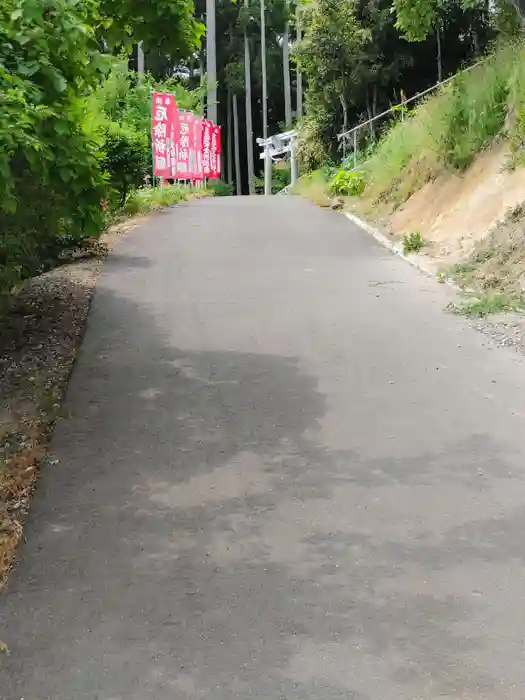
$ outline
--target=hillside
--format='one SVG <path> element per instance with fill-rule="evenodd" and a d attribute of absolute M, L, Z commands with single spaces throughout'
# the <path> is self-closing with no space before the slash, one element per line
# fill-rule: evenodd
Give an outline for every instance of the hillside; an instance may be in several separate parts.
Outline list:
<path fill-rule="evenodd" d="M 429 265 L 441 276 L 450 276 L 477 295 L 500 294 L 505 296 L 496 307 L 522 307 L 520 279 L 525 259 L 525 222 L 521 206 L 525 199 L 525 43 L 513 42 L 500 47 L 472 70 L 458 74 L 453 81 L 412 110 L 404 121 L 398 121 L 389 127 L 377 144 L 370 158 L 354 172 L 337 172 L 327 187 L 327 194 L 358 195 L 345 197 L 345 206 L 375 225 L 395 240 L 404 241 L 413 254 L 425 256 Z M 319 175 L 309 178 L 306 190 L 319 200 Z M 499 277 L 495 259 L 504 259 L 505 272 Z M 486 262 L 492 260 L 491 271 L 487 282 Z M 510 255 L 501 255 L 502 248 L 511 250 Z M 463 274 L 466 265 L 469 269 L 469 276 Z"/>

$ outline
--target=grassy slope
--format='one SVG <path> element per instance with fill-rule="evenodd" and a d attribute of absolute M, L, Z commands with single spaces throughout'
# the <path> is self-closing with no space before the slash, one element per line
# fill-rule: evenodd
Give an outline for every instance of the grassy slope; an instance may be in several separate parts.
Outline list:
<path fill-rule="evenodd" d="M 408 120 L 393 125 L 382 139 L 369 162 L 364 167 L 367 183 L 363 199 L 369 203 L 387 203 L 392 209 L 405 201 L 426 183 L 448 168 L 466 168 L 479 152 L 505 132 L 518 156 L 525 139 L 525 42 L 499 47 L 482 65 L 458 76 L 437 94 L 430 97 L 413 111 Z"/>

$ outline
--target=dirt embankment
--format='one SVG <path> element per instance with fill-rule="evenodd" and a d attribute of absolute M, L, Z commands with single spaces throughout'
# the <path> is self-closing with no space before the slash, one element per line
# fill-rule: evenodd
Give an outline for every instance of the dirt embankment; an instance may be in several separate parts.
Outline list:
<path fill-rule="evenodd" d="M 437 264 L 450 265 L 465 260 L 474 252 L 478 243 L 483 242 L 506 217 L 509 212 L 525 201 L 525 168 L 510 170 L 507 166 L 510 155 L 506 144 L 500 143 L 479 156 L 465 173 L 446 172 L 427 184 L 387 218 L 389 233 L 398 238 L 419 230 L 428 244 L 427 253 Z"/>

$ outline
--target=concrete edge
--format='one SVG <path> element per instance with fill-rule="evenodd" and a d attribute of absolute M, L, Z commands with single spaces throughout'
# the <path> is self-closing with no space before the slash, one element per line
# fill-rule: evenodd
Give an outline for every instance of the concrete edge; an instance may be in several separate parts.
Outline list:
<path fill-rule="evenodd" d="M 343 212 L 345 217 L 350 221 L 369 234 L 380 244 L 394 254 L 398 256 L 427 276 L 441 283 L 444 283 L 458 291 L 461 291 L 457 284 L 451 279 L 447 277 L 441 278 L 430 268 L 415 257 L 405 255 L 402 246 L 391 241 L 377 229 L 372 226 L 368 223 L 357 216 L 349 212 Z"/>

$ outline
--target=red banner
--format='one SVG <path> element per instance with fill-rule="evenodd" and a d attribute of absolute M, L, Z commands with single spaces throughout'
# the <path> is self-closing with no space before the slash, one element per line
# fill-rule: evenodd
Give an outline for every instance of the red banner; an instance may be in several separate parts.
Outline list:
<path fill-rule="evenodd" d="M 155 176 L 165 178 L 172 177 L 176 166 L 175 155 L 175 151 L 173 139 L 177 129 L 177 107 L 173 95 L 165 93 L 153 93 L 152 100 L 152 137 L 153 159 L 153 171 Z"/>
<path fill-rule="evenodd" d="M 213 125 L 211 135 L 210 158 L 210 179 L 219 179 L 221 175 L 221 130 L 220 126 Z"/>
<path fill-rule="evenodd" d="M 177 179 L 203 180 L 202 157 L 202 119 L 188 112 L 179 111 L 178 118 L 178 139 L 176 139 L 177 151 Z"/>
<path fill-rule="evenodd" d="M 192 120 L 191 126 L 190 153 L 190 177 L 195 180 L 203 180 L 202 149 L 202 118 L 192 115 L 191 114 Z"/>
<path fill-rule="evenodd" d="M 221 176 L 221 128 L 189 112 L 178 110 L 174 96 L 167 93 L 153 93 L 152 102 L 152 132 L 153 166 L 154 176 L 166 179 L 170 178 L 182 180 L 200 180 L 204 178 L 215 179 Z"/>
<path fill-rule="evenodd" d="M 202 154 L 203 174 L 206 179 L 212 177 L 211 172 L 211 149 L 212 133 L 214 126 L 210 120 L 202 120 Z"/>

